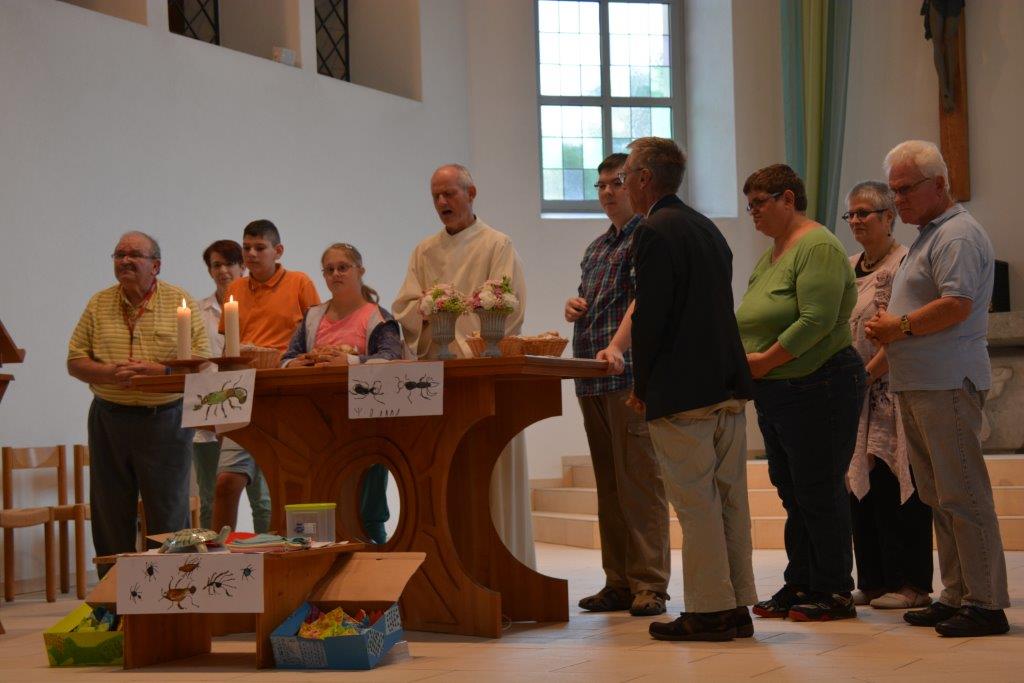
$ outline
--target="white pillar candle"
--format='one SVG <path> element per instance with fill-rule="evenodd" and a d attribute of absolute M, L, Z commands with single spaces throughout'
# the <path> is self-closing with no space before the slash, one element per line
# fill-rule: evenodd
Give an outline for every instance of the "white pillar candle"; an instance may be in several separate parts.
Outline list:
<path fill-rule="evenodd" d="M 177 359 L 182 360 L 191 359 L 192 355 L 191 350 L 191 311 L 183 297 L 181 306 L 177 308 Z"/>
<path fill-rule="evenodd" d="M 225 335 L 225 340 L 224 355 L 227 357 L 238 357 L 240 353 L 239 326 L 239 319 L 238 302 L 234 300 L 233 295 L 224 303 Z"/>

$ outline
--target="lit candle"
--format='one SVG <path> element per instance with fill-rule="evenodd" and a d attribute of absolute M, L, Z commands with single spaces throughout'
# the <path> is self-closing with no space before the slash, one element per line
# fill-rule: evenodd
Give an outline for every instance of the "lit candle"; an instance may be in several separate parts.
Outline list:
<path fill-rule="evenodd" d="M 224 305 L 225 331 L 225 344 L 224 355 L 227 357 L 238 357 L 240 354 L 239 321 L 238 302 L 234 300 L 233 294 Z"/>
<path fill-rule="evenodd" d="M 180 307 L 177 308 L 177 359 L 182 360 L 191 359 L 192 355 L 191 350 L 191 311 L 183 297 Z"/>

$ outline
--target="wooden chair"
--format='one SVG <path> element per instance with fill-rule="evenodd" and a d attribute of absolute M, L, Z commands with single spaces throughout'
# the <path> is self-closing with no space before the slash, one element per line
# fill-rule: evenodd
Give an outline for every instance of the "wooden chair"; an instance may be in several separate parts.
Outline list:
<path fill-rule="evenodd" d="M 14 543 L 14 529 L 43 525 L 44 532 L 44 571 L 47 601 L 52 602 L 56 600 L 56 594 L 54 577 L 53 526 L 58 516 L 65 517 L 67 505 L 65 451 L 63 446 L 44 448 L 15 448 L 3 447 L 2 452 L 3 509 L 0 513 L 0 525 L 4 533 L 4 593 L 6 601 L 14 601 L 14 570 L 16 554 Z M 56 471 L 58 484 L 58 506 L 48 506 L 28 508 L 13 508 L 13 471 L 17 469 L 32 469 L 53 467 Z M 61 547 L 64 553 L 61 569 L 61 585 L 64 592 L 68 592 L 67 559 L 67 521 L 62 521 Z M 76 521 L 76 535 L 83 532 Z M 77 516 L 70 513 L 70 518 Z"/>

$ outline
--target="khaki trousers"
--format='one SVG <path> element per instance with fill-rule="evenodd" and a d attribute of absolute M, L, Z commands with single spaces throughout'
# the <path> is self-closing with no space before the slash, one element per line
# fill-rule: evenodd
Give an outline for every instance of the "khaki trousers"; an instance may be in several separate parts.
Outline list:
<path fill-rule="evenodd" d="M 667 494 L 682 527 L 684 602 L 686 612 L 715 612 L 754 604 L 757 600 L 752 564 L 751 526 L 746 477 L 746 422 L 744 414 L 722 410 L 703 418 L 687 417 L 682 413 L 649 421 L 651 435 L 661 466 Z"/>
<path fill-rule="evenodd" d="M 983 457 L 980 438 L 985 392 L 978 391 L 970 380 L 965 379 L 962 388 L 953 390 L 928 390 L 899 392 L 900 411 L 907 442 L 909 459 L 920 499 L 932 508 L 940 571 L 943 588 L 939 601 L 954 608 L 964 605 L 1001 610 L 1010 606 L 1005 559 L 989 476 Z"/>
<path fill-rule="evenodd" d="M 668 508 L 660 470 L 644 419 L 624 404 L 630 393 L 624 390 L 601 395 L 579 397 L 596 479 L 602 559 L 607 587 L 628 588 L 633 594 L 646 589 L 668 598 L 667 587 L 671 566 L 668 528 Z"/>

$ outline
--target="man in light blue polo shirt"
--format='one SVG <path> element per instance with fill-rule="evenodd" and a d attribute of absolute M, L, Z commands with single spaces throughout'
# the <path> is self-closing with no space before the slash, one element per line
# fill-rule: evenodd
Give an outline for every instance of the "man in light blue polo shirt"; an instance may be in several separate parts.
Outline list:
<path fill-rule="evenodd" d="M 919 234 L 895 277 L 889 307 L 867 324 L 868 335 L 887 348 L 891 389 L 897 393 L 913 473 L 921 499 L 933 508 L 941 576 L 944 588 L 938 601 L 924 609 L 905 613 L 903 618 L 914 626 L 932 626 L 940 635 L 969 637 L 1005 633 L 1009 626 L 1003 609 L 1009 606 L 1005 560 L 990 481 L 981 449 L 982 408 L 992 379 L 987 347 L 988 307 L 993 289 L 994 259 L 992 244 L 979 223 L 949 195 L 946 164 L 934 143 L 912 140 L 901 143 L 887 154 L 884 165 L 902 222 L 918 226 Z"/>

